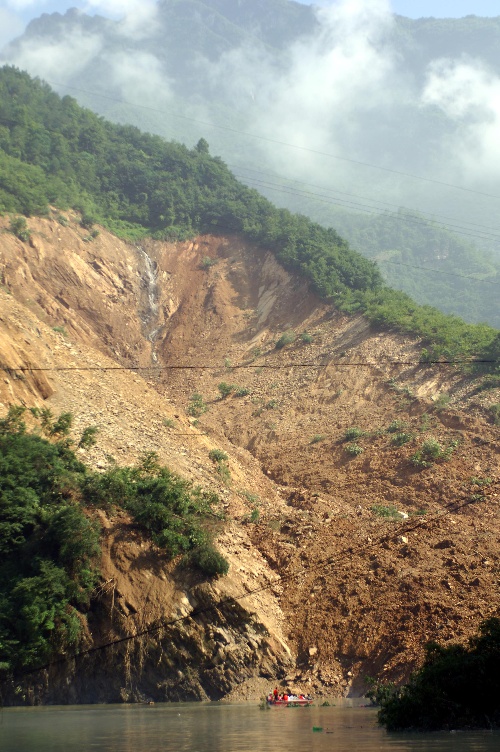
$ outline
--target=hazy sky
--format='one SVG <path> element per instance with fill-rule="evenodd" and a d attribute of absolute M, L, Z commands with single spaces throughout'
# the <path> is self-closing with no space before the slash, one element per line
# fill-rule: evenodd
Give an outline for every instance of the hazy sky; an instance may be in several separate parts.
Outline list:
<path fill-rule="evenodd" d="M 0 48 L 11 39 L 22 33 L 28 21 L 44 12 L 49 13 L 57 11 L 63 13 L 70 7 L 77 7 L 91 13 L 98 12 L 103 15 L 112 16 L 120 15 L 121 11 L 141 6 L 144 2 L 151 2 L 151 0 L 105 0 L 0 0 Z M 391 0 L 394 12 L 414 18 L 426 16 L 443 17 L 459 17 L 471 14 L 486 16 L 500 16 L 500 0 Z M 327 6 L 335 5 L 335 0 L 317 0 L 313 3 L 309 0 L 299 0 L 304 3 Z"/>

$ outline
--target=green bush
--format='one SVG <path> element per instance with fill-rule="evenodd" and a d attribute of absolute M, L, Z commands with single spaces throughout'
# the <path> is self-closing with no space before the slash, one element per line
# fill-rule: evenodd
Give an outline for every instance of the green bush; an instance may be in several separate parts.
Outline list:
<path fill-rule="evenodd" d="M 99 527 L 85 515 L 78 501 L 86 469 L 77 459 L 65 430 L 70 422 L 66 413 L 49 423 L 49 411 L 44 411 L 44 422 L 42 427 L 40 411 L 13 406 L 0 422 L 0 664 L 7 670 L 38 666 L 55 654 L 77 644 L 80 639 L 83 621 L 78 614 L 78 609 L 87 605 L 97 577 L 95 562 L 99 552 Z M 29 433 L 24 419 L 26 415 L 38 422 L 37 433 Z M 39 435 L 40 429 L 52 437 L 52 442 Z"/>
<path fill-rule="evenodd" d="M 97 220 L 93 215 L 89 213 L 84 211 L 82 214 L 80 221 L 80 225 L 85 229 L 92 230 L 93 226 Z"/>
<path fill-rule="evenodd" d="M 155 543 L 163 549 L 169 558 L 191 551 L 201 546 L 211 544 L 210 526 L 218 516 L 214 508 L 218 501 L 216 494 L 207 493 L 177 475 L 158 463 L 156 453 L 147 453 L 135 467 L 114 467 L 103 473 L 95 473 L 86 477 L 83 488 L 84 497 L 88 503 L 100 507 L 121 507 L 130 513 L 138 524 L 148 531 Z"/>
<path fill-rule="evenodd" d="M 208 407 L 204 401 L 202 395 L 198 393 L 194 393 L 190 398 L 190 401 L 188 405 L 187 410 L 188 415 L 198 418 L 199 417 L 208 410 Z"/>
<path fill-rule="evenodd" d="M 388 426 L 387 431 L 389 433 L 397 433 L 401 431 L 407 427 L 407 425 L 406 421 L 399 420 L 395 420 L 391 422 L 392 423 Z"/>
<path fill-rule="evenodd" d="M 434 402 L 434 409 L 438 412 L 447 408 L 450 402 L 450 395 L 446 394 L 447 393 L 443 393 L 438 396 Z"/>
<path fill-rule="evenodd" d="M 251 394 L 251 390 L 249 388 L 245 387 L 238 387 L 235 392 L 235 396 L 240 398 L 243 397 L 247 396 Z"/>
<path fill-rule="evenodd" d="M 228 397 L 236 388 L 236 386 L 225 382 L 222 382 L 218 384 L 218 389 L 220 393 L 221 397 L 221 399 L 224 399 Z"/>
<path fill-rule="evenodd" d="M 425 468 L 429 467 L 435 462 L 448 460 L 458 444 L 457 440 L 452 442 L 445 448 L 443 448 L 436 439 L 430 438 L 423 443 L 421 448 L 410 458 L 410 462 L 416 467 L 421 468 Z"/>
<path fill-rule="evenodd" d="M 186 560 L 190 565 L 194 566 L 209 577 L 222 576 L 226 575 L 229 570 L 229 563 L 211 543 L 205 543 L 204 545 L 196 548 L 190 553 Z"/>
<path fill-rule="evenodd" d="M 231 483 L 231 475 L 229 467 L 226 462 L 222 461 L 217 464 L 217 471 L 222 480 L 228 487 Z"/>
<path fill-rule="evenodd" d="M 307 332 L 302 332 L 300 336 L 301 341 L 305 344 L 309 344 L 313 342 L 313 336 Z"/>
<path fill-rule="evenodd" d="M 243 489 L 238 492 L 240 496 L 241 496 L 249 501 L 249 502 L 256 503 L 260 502 L 260 498 L 258 494 L 252 493 L 245 489 Z"/>
<path fill-rule="evenodd" d="M 274 409 L 279 405 L 278 400 L 274 399 L 270 400 L 264 405 L 265 409 L 272 410 L 270 409 Z"/>
<path fill-rule="evenodd" d="M 352 456 L 358 456 L 364 452 L 364 449 L 356 443 L 352 443 L 345 446 L 344 449 L 346 453 Z"/>
<path fill-rule="evenodd" d="M 29 239 L 31 234 L 28 228 L 26 220 L 24 217 L 18 216 L 20 217 L 11 218 L 9 226 L 10 231 L 19 239 L 26 243 Z"/>
<path fill-rule="evenodd" d="M 500 728 L 500 706 L 498 702 L 500 695 L 500 618 L 490 618 L 481 624 L 478 635 L 470 639 L 465 646 L 454 644 L 443 647 L 433 641 L 426 646 L 424 663 L 405 686 L 399 689 L 382 685 L 374 697 L 381 705 L 377 720 L 391 731 L 407 729 L 424 730 L 486 728 Z"/>
<path fill-rule="evenodd" d="M 357 427 L 351 427 L 345 431 L 343 437 L 343 441 L 352 441 L 363 436 L 365 431 Z"/>
<path fill-rule="evenodd" d="M 207 270 L 218 263 L 218 259 L 213 259 L 209 257 L 204 257 L 200 263 L 199 267 L 203 270 Z"/>
<path fill-rule="evenodd" d="M 407 443 L 413 439 L 413 435 L 410 433 L 402 432 L 394 434 L 391 440 L 391 444 L 398 446 L 402 446 Z"/>
<path fill-rule="evenodd" d="M 222 450 L 218 449 L 214 449 L 209 451 L 209 458 L 214 462 L 228 461 L 228 455 Z"/>
<path fill-rule="evenodd" d="M 283 334 L 278 340 L 275 344 L 275 349 L 282 349 L 286 346 L 293 343 L 295 340 L 295 333 L 291 331 Z"/>
<path fill-rule="evenodd" d="M 311 444 L 315 444 L 325 440 L 326 437 L 324 435 L 320 434 L 316 434 L 311 438 L 310 443 Z"/>
<path fill-rule="evenodd" d="M 387 519 L 401 519 L 401 515 L 397 509 L 392 505 L 384 506 L 386 505 L 372 505 L 371 510 L 376 516 L 381 517 Z"/>

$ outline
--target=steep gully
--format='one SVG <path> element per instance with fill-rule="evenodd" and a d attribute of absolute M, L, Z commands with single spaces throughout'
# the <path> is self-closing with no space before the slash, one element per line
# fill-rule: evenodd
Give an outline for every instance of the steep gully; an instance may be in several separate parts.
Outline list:
<path fill-rule="evenodd" d="M 403 680 L 421 656 L 424 640 L 466 639 L 482 619 L 496 610 L 499 579 L 498 430 L 492 423 L 488 406 L 500 400 L 495 392 L 475 394 L 471 381 L 446 367 L 427 369 L 418 364 L 419 344 L 394 334 L 373 332 L 362 319 L 348 319 L 315 298 L 302 281 L 293 278 L 268 255 L 235 238 L 200 237 L 195 243 L 168 244 L 145 241 L 136 249 L 103 232 L 91 243 L 85 242 L 76 217 L 65 227 L 52 220 L 29 220 L 33 238 L 28 246 L 7 233 L 0 235 L 2 274 L 0 333 L 1 360 L 8 366 L 92 368 L 141 366 L 141 371 L 87 371 L 7 372 L 0 386 L 2 409 L 15 400 L 74 412 L 77 425 L 99 424 L 101 441 L 85 460 L 104 468 L 111 454 L 119 462 L 133 462 L 142 451 L 153 450 L 173 469 L 222 495 L 228 520 L 219 540 L 232 565 L 228 577 L 208 584 L 165 560 L 123 516 L 100 515 L 103 528 L 102 582 L 86 621 L 88 647 L 138 632 L 233 596 L 268 586 L 255 595 L 187 620 L 29 679 L 24 690 L 24 702 L 84 702 L 152 699 L 253 698 L 278 678 L 296 688 L 332 695 L 362 692 L 366 674 Z M 448 462 L 419 470 L 411 464 L 410 456 L 430 436 L 445 446 L 457 442 Z M 354 425 L 363 430 L 359 456 L 346 454 L 343 433 Z M 222 478 L 207 455 L 212 447 L 227 451 L 230 477 Z M 185 414 L 193 391 L 201 394 L 209 410 L 195 419 Z M 411 439 L 395 446 L 387 429 L 396 420 Z M 278 337 L 293 330 L 296 340 L 281 351 L 274 348 Z M 408 518 L 385 519 L 379 510 L 395 508 Z M 237 387 L 227 399 L 220 399 L 219 382 Z M 437 395 L 450 395 L 446 410 L 434 408 Z M 185 370 L 168 368 L 182 364 L 197 367 Z"/>

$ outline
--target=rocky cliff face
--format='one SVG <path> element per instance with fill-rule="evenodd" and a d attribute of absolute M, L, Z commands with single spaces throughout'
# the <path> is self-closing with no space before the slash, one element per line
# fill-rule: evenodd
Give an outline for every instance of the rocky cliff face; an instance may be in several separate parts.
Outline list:
<path fill-rule="evenodd" d="M 362 319 L 348 319 L 315 298 L 303 283 L 278 266 L 271 255 L 235 238 L 205 237 L 178 245 L 147 241 L 138 246 L 123 243 L 102 230 L 93 240 L 71 213 L 64 219 L 30 219 L 31 240 L 25 244 L 6 231 L 7 220 L 0 220 L 0 358 L 4 371 L 0 380 L 0 409 L 19 401 L 73 412 L 77 428 L 90 424 L 100 426 L 99 444 L 84 459 L 104 468 L 112 455 L 118 463 L 131 463 L 144 451 L 154 450 L 171 469 L 220 494 L 229 518 L 218 540 L 232 566 L 227 577 L 207 583 L 166 560 L 123 516 L 103 515 L 103 577 L 88 617 L 87 648 L 125 638 L 120 644 L 53 668 L 26 685 L 24 696 L 28 702 L 75 702 L 256 697 L 275 680 L 333 695 L 362 692 L 365 674 L 405 679 L 421 656 L 423 641 L 462 639 L 473 633 L 481 619 L 495 612 L 499 572 L 498 435 L 490 407 L 500 401 L 498 392 L 475 393 L 475 383 L 447 366 L 420 366 L 418 344 L 394 334 L 373 332 Z M 418 467 L 412 459 L 429 442 L 437 442 L 446 456 Z M 208 456 L 213 447 L 228 453 L 228 472 L 222 475 Z M 195 418 L 186 412 L 194 392 L 201 394 L 207 410 Z M 222 399 L 221 382 L 231 388 Z"/>

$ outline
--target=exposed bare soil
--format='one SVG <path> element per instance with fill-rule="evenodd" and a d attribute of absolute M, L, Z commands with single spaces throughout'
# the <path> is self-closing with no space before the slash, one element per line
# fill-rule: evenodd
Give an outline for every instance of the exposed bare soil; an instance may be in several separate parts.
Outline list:
<path fill-rule="evenodd" d="M 498 613 L 499 559 L 499 442 L 489 406 L 500 401 L 499 392 L 476 392 L 477 382 L 445 365 L 426 367 L 419 364 L 419 343 L 394 333 L 373 331 L 362 318 L 347 318 L 317 299 L 303 282 L 290 276 L 270 255 L 236 238 L 205 237 L 178 245 L 147 241 L 139 247 L 126 244 L 103 231 L 91 242 L 73 214 L 66 227 L 51 219 L 30 219 L 31 241 L 25 244 L 6 231 L 7 220 L 0 220 L 0 361 L 8 369 L 27 367 L 49 370 L 5 371 L 0 378 L 0 410 L 17 401 L 74 412 L 77 430 L 90 423 L 100 426 L 99 446 L 84 455 L 97 468 L 106 468 L 110 454 L 120 463 L 131 463 L 144 451 L 154 450 L 173 470 L 219 492 L 229 517 L 219 541 L 232 565 L 228 577 L 210 584 L 196 581 L 148 544 L 125 518 L 103 517 L 103 583 L 94 614 L 89 617 L 88 645 L 129 634 L 207 603 L 260 589 L 239 601 L 237 619 L 222 608 L 208 619 L 186 620 L 171 639 L 170 658 L 160 637 L 141 643 L 141 664 L 131 648 L 113 653 L 107 672 L 87 695 L 76 671 L 71 675 L 74 700 L 204 697 L 253 698 L 275 680 L 331 695 L 363 693 L 366 674 L 404 680 L 421 658 L 425 640 L 466 640 L 486 616 Z M 450 457 L 417 469 L 409 459 L 429 439 L 437 440 Z M 207 454 L 215 447 L 227 452 L 229 475 L 222 475 Z M 207 410 L 195 418 L 187 411 L 193 393 L 201 394 Z M 396 420 L 409 439 L 398 447 L 388 429 Z M 356 426 L 364 432 L 358 439 L 344 442 L 345 431 Z M 85 668 L 86 683 L 103 668 L 89 661 Z M 296 339 L 279 350 L 275 344 L 284 333 L 293 333 Z M 221 398 L 220 382 L 235 386 L 229 397 Z M 390 507 L 401 513 L 393 519 L 380 515 Z M 352 443 L 364 450 L 356 455 L 345 450 Z M 47 699 L 49 690 L 38 688 L 39 697 Z"/>

